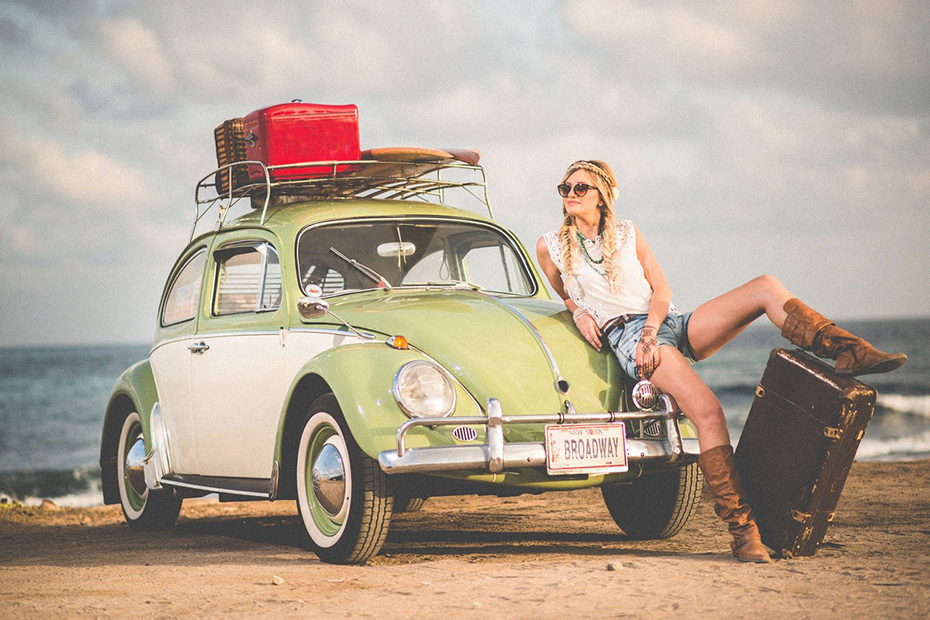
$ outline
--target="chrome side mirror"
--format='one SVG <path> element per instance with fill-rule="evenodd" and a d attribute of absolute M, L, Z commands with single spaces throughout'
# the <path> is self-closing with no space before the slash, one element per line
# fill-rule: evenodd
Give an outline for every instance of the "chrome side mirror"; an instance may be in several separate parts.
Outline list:
<path fill-rule="evenodd" d="M 307 296 L 299 299 L 297 303 L 298 310 L 301 316 L 306 319 L 315 319 L 327 313 L 329 309 L 329 303 L 324 299 Z"/>

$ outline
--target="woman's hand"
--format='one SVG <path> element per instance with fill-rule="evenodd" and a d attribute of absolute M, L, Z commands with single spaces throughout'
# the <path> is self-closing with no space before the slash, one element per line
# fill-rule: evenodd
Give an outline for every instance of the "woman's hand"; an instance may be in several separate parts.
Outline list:
<path fill-rule="evenodd" d="M 655 327 L 647 326 L 643 329 L 636 351 L 635 366 L 638 373 L 642 379 L 650 379 L 652 375 L 658 367 L 661 361 L 659 347 L 657 341 L 657 331 Z"/>
<path fill-rule="evenodd" d="M 576 326 L 588 342 L 599 352 L 602 346 L 601 341 L 601 332 L 592 316 L 583 310 L 576 312 L 573 316 Z"/>

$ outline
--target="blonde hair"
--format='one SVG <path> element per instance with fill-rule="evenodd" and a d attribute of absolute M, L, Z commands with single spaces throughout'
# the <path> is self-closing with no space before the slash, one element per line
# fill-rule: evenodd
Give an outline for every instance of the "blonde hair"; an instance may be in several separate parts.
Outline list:
<path fill-rule="evenodd" d="M 599 225 L 599 233 L 602 237 L 602 254 L 610 290 L 615 294 L 619 292 L 616 288 L 616 283 L 619 272 L 619 255 L 617 251 L 616 222 L 614 207 L 617 184 L 616 177 L 608 164 L 599 160 L 580 160 L 571 164 L 562 178 L 562 184 L 577 170 L 583 170 L 590 174 L 593 186 L 599 191 L 601 202 L 601 217 Z M 578 237 L 578 230 L 574 221 L 574 216 L 569 215 L 563 206 L 563 223 L 558 234 L 565 276 L 570 279 L 575 277 L 575 256 L 581 252 Z"/>

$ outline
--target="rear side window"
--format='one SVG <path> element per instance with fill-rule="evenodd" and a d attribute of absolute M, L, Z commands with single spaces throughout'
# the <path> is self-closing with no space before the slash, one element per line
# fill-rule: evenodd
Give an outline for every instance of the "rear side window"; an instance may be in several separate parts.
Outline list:
<path fill-rule="evenodd" d="M 202 250 L 187 261 L 175 278 L 166 297 L 162 315 L 162 325 L 166 326 L 192 319 L 196 314 L 199 301 L 202 278 L 206 255 L 206 251 Z"/>
<path fill-rule="evenodd" d="M 215 300 L 212 313 L 216 316 L 276 310 L 280 306 L 282 289 L 280 265 L 277 253 L 268 243 L 253 243 L 251 244 L 227 246 L 215 252 L 216 272 Z"/>

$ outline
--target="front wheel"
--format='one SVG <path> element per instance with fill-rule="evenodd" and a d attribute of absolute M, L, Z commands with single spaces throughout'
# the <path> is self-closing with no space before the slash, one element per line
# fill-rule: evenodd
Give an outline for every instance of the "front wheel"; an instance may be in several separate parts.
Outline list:
<path fill-rule="evenodd" d="M 309 547 L 325 562 L 339 564 L 363 564 L 378 553 L 387 535 L 392 511 L 392 500 L 389 481 L 376 462 L 361 451 L 350 434 L 335 397 L 327 393 L 313 402 L 299 441 L 296 468 L 298 509 L 309 540 Z"/>
<path fill-rule="evenodd" d="M 697 463 L 691 463 L 680 468 L 656 473 L 639 478 L 630 483 L 602 487 L 602 493 L 608 510 L 616 523 L 631 539 L 642 540 L 669 538 L 680 532 L 697 506 L 701 491 L 703 478 Z"/>
<path fill-rule="evenodd" d="M 128 525 L 135 530 L 146 531 L 171 529 L 178 518 L 182 502 L 170 489 L 154 490 L 148 488 L 145 482 L 144 469 L 145 447 L 140 417 L 134 410 L 124 420 L 118 445 L 116 462 L 121 507 Z"/>

